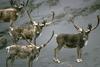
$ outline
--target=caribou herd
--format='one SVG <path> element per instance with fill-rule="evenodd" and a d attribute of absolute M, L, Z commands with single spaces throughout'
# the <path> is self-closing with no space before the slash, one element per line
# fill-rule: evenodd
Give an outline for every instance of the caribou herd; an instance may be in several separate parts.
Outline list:
<path fill-rule="evenodd" d="M 12 40 L 12 44 L 9 44 L 11 45 L 6 47 L 7 53 L 6 63 L 6 67 L 11 67 L 15 59 L 19 58 L 22 59 L 27 59 L 28 57 L 28 67 L 32 67 L 32 63 L 34 59 L 38 58 L 40 52 L 42 48 L 46 47 L 49 42 L 50 42 L 54 35 L 54 31 L 53 29 L 52 34 L 50 38 L 45 44 L 41 44 L 39 47 L 36 42 L 38 40 L 36 40 L 40 35 L 45 27 L 50 25 L 53 24 L 54 21 L 53 21 L 55 17 L 55 13 L 54 11 L 50 12 L 52 13 L 51 16 L 51 20 L 50 18 L 48 22 L 48 19 L 44 19 L 40 22 L 38 22 L 32 19 L 31 13 L 28 12 L 25 7 L 27 3 L 25 4 L 24 2 L 22 3 L 17 4 L 16 1 L 17 0 L 9 0 L 9 1 L 11 5 L 11 7 L 9 8 L 4 9 L 0 9 L 0 20 L 2 20 L 4 22 L 8 22 L 10 23 L 9 28 L 7 31 L 8 34 Z M 82 59 L 82 48 L 86 45 L 87 45 L 88 40 L 89 38 L 89 34 L 98 27 L 100 23 L 100 18 L 98 14 L 97 17 L 97 23 L 93 28 L 93 25 L 92 24 L 88 24 L 87 28 L 86 30 L 81 27 L 77 26 L 74 21 L 73 17 L 72 15 L 68 21 L 68 22 L 72 22 L 71 23 L 78 32 L 78 33 L 69 34 L 67 33 L 62 33 L 56 36 L 57 47 L 54 50 L 54 56 L 53 61 L 57 63 L 61 63 L 61 62 L 58 58 L 58 54 L 61 49 L 61 48 L 65 47 L 63 48 L 76 48 L 77 55 L 76 60 L 76 62 L 80 62 L 84 61 Z M 14 23 L 17 19 L 17 18 L 21 13 L 22 9 L 23 10 L 23 8 L 26 13 L 29 19 L 29 22 L 27 24 L 20 27 L 15 26 L 13 25 Z M 0 36 L 0 47 L 1 45 L 2 44 L 7 44 L 7 40 L 1 35 Z M 22 39 L 24 40 L 29 44 L 27 45 L 22 45 L 18 44 L 18 41 Z M 10 60 L 10 64 L 9 62 Z M 27 1 L 28 3 L 28 0 Z"/>

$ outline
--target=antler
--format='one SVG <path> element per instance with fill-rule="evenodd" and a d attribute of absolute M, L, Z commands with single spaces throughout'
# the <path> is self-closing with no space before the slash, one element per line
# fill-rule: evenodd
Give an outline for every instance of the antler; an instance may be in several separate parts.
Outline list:
<path fill-rule="evenodd" d="M 54 20 L 55 12 L 54 11 L 50 11 L 52 12 L 52 22 Z"/>
<path fill-rule="evenodd" d="M 27 2 L 23 1 L 24 7 L 26 7 L 28 5 L 29 1 L 30 0 L 25 1 Z"/>
<path fill-rule="evenodd" d="M 72 23 L 76 29 L 77 29 L 80 33 L 83 29 L 75 24 L 73 20 L 71 20 Z"/>
<path fill-rule="evenodd" d="M 12 7 L 16 4 L 16 1 L 14 0 L 9 0 L 10 3 Z"/>
<path fill-rule="evenodd" d="M 51 22 L 52 24 L 54 19 L 55 13 L 54 11 L 51 11 L 52 15 L 52 17 L 51 21 L 48 22 L 48 19 L 44 19 L 43 17 L 43 21 L 41 25 L 40 23 L 40 26 L 47 26 L 51 24 Z"/>
<path fill-rule="evenodd" d="M 98 19 L 97 24 L 97 25 L 90 30 L 92 31 L 94 30 L 99 26 L 100 22 L 100 18 L 98 14 L 97 16 L 97 21 Z"/>
<path fill-rule="evenodd" d="M 29 2 L 29 0 L 27 0 L 25 6 L 27 6 Z"/>
<path fill-rule="evenodd" d="M 37 25 L 39 25 L 34 21 L 32 21 L 32 19 L 28 11 L 26 11 L 28 16 L 29 16 L 29 18 L 32 24 Z"/>
<path fill-rule="evenodd" d="M 45 47 L 51 40 L 52 39 L 54 35 L 54 31 L 52 31 L 52 36 L 50 38 L 45 44 L 41 45 L 41 48 Z"/>

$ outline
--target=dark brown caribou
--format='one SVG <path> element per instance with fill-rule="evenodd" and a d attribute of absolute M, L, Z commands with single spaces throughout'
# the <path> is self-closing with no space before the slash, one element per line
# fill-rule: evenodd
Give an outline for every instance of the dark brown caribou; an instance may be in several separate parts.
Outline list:
<path fill-rule="evenodd" d="M 92 28 L 92 24 L 88 24 L 87 30 L 83 30 L 85 29 L 79 27 L 75 24 L 73 20 L 71 20 L 72 23 L 79 33 L 75 34 L 60 34 L 56 37 L 56 41 L 58 45 L 54 50 L 54 61 L 58 63 L 60 63 L 59 59 L 57 57 L 58 52 L 60 51 L 62 47 L 67 48 L 76 48 L 77 52 L 77 57 L 76 61 L 78 62 L 82 62 L 82 57 L 81 59 L 82 52 L 82 48 L 87 44 L 90 32 L 96 29 L 99 25 L 100 21 L 100 17 L 98 15 L 97 17 L 97 21 L 98 19 L 97 24 L 97 25 L 93 27 Z"/>
<path fill-rule="evenodd" d="M 47 22 L 47 20 L 44 20 L 40 23 L 36 23 L 36 21 L 33 21 L 29 13 L 27 12 L 28 15 L 30 20 L 30 24 L 20 27 L 11 27 L 9 33 L 12 38 L 13 36 L 13 43 L 15 43 L 20 39 L 25 39 L 22 37 L 22 33 L 24 35 L 26 39 L 28 39 L 31 43 L 33 36 L 34 38 L 34 44 L 36 44 L 36 39 L 40 34 L 42 32 L 43 28 L 51 24 L 53 22 L 51 21 L 52 22 Z M 53 15 L 54 17 L 54 14 Z"/>
<path fill-rule="evenodd" d="M 8 55 L 7 59 L 6 60 L 6 67 L 9 67 L 9 62 L 10 60 L 11 66 L 10 67 L 12 67 L 12 65 L 15 59 L 19 58 L 22 59 L 28 59 L 28 67 L 32 67 L 32 64 L 35 59 L 38 58 L 40 52 L 42 48 L 46 47 L 47 45 L 51 40 L 54 34 L 54 30 L 52 34 L 52 35 L 48 41 L 44 44 L 40 45 L 42 46 L 37 46 L 28 41 L 29 45 L 23 46 L 16 44 L 14 44 L 10 46 L 6 47 Z M 23 37 L 24 37 L 24 36 L 23 35 Z M 26 40 L 27 42 L 27 39 Z"/>
<path fill-rule="evenodd" d="M 19 1 L 17 4 L 17 0 L 9 0 L 9 1 L 11 5 L 11 7 L 9 8 L 0 9 L 0 20 L 4 21 L 5 22 L 10 22 L 10 26 L 14 25 L 12 24 L 17 20 L 17 16 L 18 17 L 20 12 L 23 8 L 25 4 L 23 1 L 23 3 L 19 3 Z M 28 2 L 28 1 L 27 0 L 27 2 Z"/>

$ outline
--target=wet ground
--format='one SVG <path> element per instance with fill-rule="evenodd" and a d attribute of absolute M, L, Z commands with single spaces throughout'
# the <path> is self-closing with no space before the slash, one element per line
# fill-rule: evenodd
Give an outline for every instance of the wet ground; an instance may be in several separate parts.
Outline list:
<path fill-rule="evenodd" d="M 50 37 L 52 33 L 52 30 L 56 31 L 55 32 L 55 34 L 66 33 L 77 33 L 77 32 L 74 28 L 72 24 L 67 21 L 68 19 L 69 14 L 71 14 L 75 16 L 75 23 L 76 23 L 80 26 L 85 28 L 86 29 L 88 23 L 92 23 L 95 27 L 95 25 L 97 21 L 96 16 L 99 15 L 100 15 L 100 0 L 34 0 L 33 4 L 40 4 L 40 6 L 34 7 L 33 7 L 34 9 L 31 14 L 34 19 L 36 20 L 48 15 L 49 13 L 50 15 L 51 11 L 54 11 L 56 16 L 55 17 L 55 23 L 49 26 L 44 28 L 43 31 L 39 37 L 38 39 L 37 37 L 37 43 L 40 45 L 46 42 Z M 89 38 L 88 45 L 83 48 L 83 53 L 82 58 L 83 56 L 83 62 L 81 63 L 76 63 L 75 61 L 76 57 L 76 53 L 75 49 L 67 49 L 63 48 L 60 52 L 60 56 L 59 54 L 60 59 L 65 63 L 62 64 L 58 64 L 53 62 L 53 51 L 54 49 L 57 45 L 54 36 L 53 38 L 50 43 L 49 43 L 47 47 L 43 48 L 40 53 L 39 60 L 33 62 L 33 67 L 100 67 L 100 41 L 99 43 L 100 35 L 100 25 L 98 28 L 90 33 Z M 6 57 L 7 56 L 5 48 L 1 48 L 3 49 L 0 49 L 0 67 L 5 67 L 5 63 Z M 25 61 L 18 59 L 17 59 L 14 64 L 14 67 L 27 67 L 27 62 L 25 59 Z M 8 0 L 0 0 L 0 8 L 4 8 L 9 6 L 9 4 Z M 9 24 L 5 23 L 0 23 L 0 32 L 6 30 L 8 28 Z M 24 23 L 25 21 L 29 21 L 28 20 L 27 16 L 22 17 L 24 18 L 19 19 L 16 21 L 18 25 L 20 25 Z M 8 46 L 11 42 L 11 41 L 9 37 L 6 33 L 3 33 L 5 37 L 8 41 Z M 18 42 L 21 44 L 24 42 Z M 2 21 L 0 21 L 0 22 L 4 22 Z M 5 4 L 7 5 L 4 5 Z"/>

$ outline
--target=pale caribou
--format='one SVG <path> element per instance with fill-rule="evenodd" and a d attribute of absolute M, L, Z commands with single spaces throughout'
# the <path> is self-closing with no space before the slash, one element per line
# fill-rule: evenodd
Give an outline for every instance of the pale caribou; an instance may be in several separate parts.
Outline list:
<path fill-rule="evenodd" d="M 11 7 L 10 8 L 6 8 L 0 9 L 0 20 L 4 21 L 5 22 L 10 22 L 10 26 L 14 25 L 13 24 L 17 19 L 20 14 L 20 13 L 23 8 L 27 3 L 25 5 L 24 1 L 23 3 L 18 2 L 17 4 L 17 0 L 9 0 L 9 1 L 11 5 Z M 28 0 L 27 1 L 28 3 Z"/>
<path fill-rule="evenodd" d="M 36 44 L 36 39 L 40 34 L 42 32 L 43 28 L 51 24 L 54 17 L 54 12 L 52 12 L 52 20 L 49 22 L 46 21 L 48 20 L 44 20 L 40 23 L 36 23 L 38 22 L 32 20 L 32 18 L 29 13 L 30 12 L 26 11 L 30 20 L 30 24 L 26 25 L 27 26 L 17 27 L 10 27 L 10 29 L 9 33 L 13 40 L 13 43 L 17 43 L 18 40 L 21 39 L 25 39 L 25 38 L 28 39 L 31 43 L 34 36 L 34 44 Z M 22 34 L 26 37 L 24 38 L 22 36 L 22 35 Z"/>
<path fill-rule="evenodd" d="M 40 45 L 42 46 L 37 46 L 37 45 L 32 43 L 28 41 L 27 41 L 27 39 L 25 40 L 29 43 L 29 45 L 23 46 L 16 44 L 14 44 L 10 46 L 6 47 L 8 56 L 7 55 L 6 62 L 6 67 L 9 67 L 9 62 L 10 60 L 11 66 L 10 67 L 12 67 L 13 64 L 15 59 L 19 58 L 22 59 L 28 59 L 28 67 L 32 67 L 32 64 L 35 59 L 38 58 L 40 52 L 42 48 L 46 47 L 49 42 L 50 42 L 54 35 L 54 31 L 53 30 L 52 35 L 48 41 L 44 44 Z M 23 35 L 23 37 L 24 37 L 24 36 Z"/>

